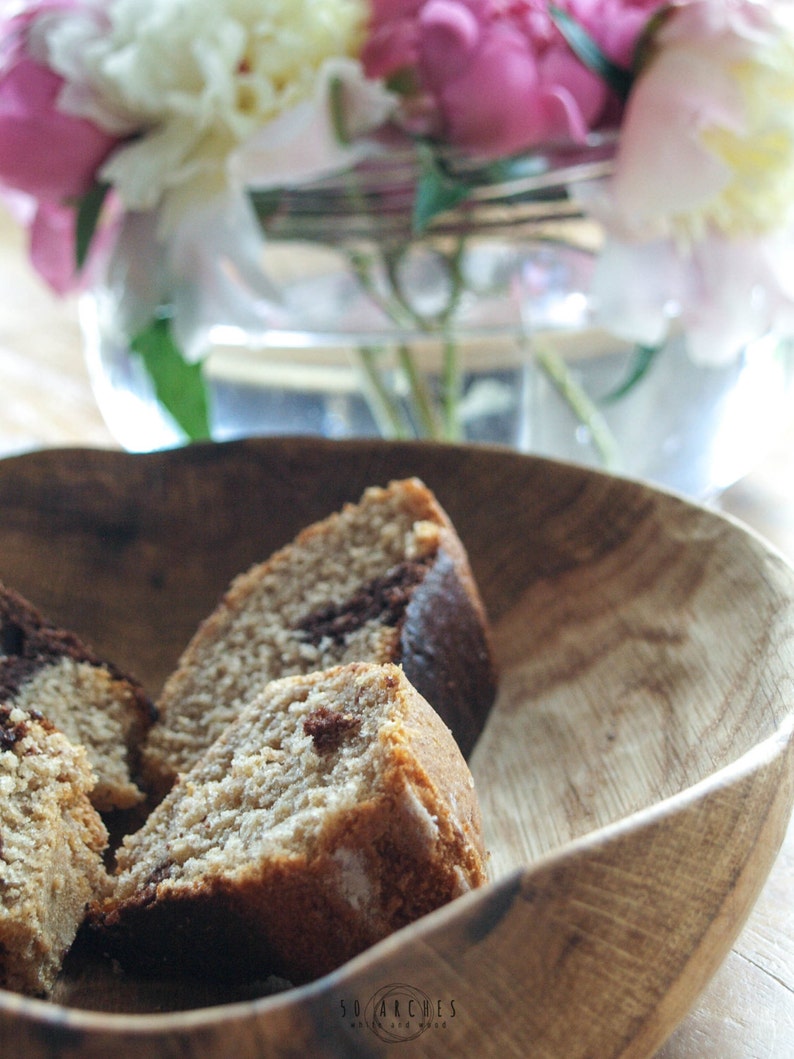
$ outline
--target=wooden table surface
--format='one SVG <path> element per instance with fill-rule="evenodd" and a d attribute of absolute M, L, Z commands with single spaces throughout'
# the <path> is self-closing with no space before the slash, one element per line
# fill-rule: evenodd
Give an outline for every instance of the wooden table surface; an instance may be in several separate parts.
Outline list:
<path fill-rule="evenodd" d="M 36 279 L 25 260 L 23 235 L 4 212 L 0 212 L 0 457 L 36 448 L 71 445 L 117 447 L 94 403 L 82 355 L 76 305 L 72 300 L 56 300 Z M 656 1059 L 790 1059 L 794 1054 L 794 822 L 759 900 L 729 956 L 686 1019 L 658 1054 Z M 762 534 L 794 562 L 794 413 L 791 427 L 762 465 L 723 496 L 720 507 Z"/>

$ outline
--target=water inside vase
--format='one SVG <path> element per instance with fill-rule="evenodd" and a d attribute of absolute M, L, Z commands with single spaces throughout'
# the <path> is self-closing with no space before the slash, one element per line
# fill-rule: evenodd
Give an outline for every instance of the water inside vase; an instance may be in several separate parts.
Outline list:
<path fill-rule="evenodd" d="M 643 478 L 702 499 L 728 486 L 753 466 L 787 416 L 792 386 L 792 350 L 768 337 L 753 343 L 728 366 L 693 363 L 683 335 L 674 333 L 653 356 L 597 329 L 588 295 L 596 245 L 592 229 L 564 196 L 506 202 L 497 198 L 477 205 L 476 222 L 446 221 L 422 240 L 409 238 L 402 205 L 390 219 L 332 214 L 325 193 L 311 195 L 297 221 L 288 211 L 289 239 L 268 231 L 262 263 L 263 289 L 248 289 L 233 267 L 217 271 L 232 288 L 234 311 L 209 318 L 203 363 L 210 404 L 212 437 L 219 440 L 258 435 L 321 435 L 327 437 L 412 437 L 495 444 Z M 151 379 L 129 348 L 129 335 L 122 324 L 124 288 L 91 291 L 82 304 L 88 363 L 99 405 L 121 445 L 136 452 L 182 444 L 186 437 L 156 400 Z"/>
<path fill-rule="evenodd" d="M 612 398 L 632 372 L 636 351 L 601 334 L 560 330 L 529 335 L 520 332 L 460 335 L 459 440 L 505 445 L 523 451 L 585 464 L 648 480 L 701 499 L 721 491 L 750 470 L 771 444 L 790 410 L 792 382 L 792 353 L 770 338 L 751 344 L 738 361 L 721 368 L 693 364 L 681 336 L 670 341 L 639 384 L 622 397 Z M 205 365 L 212 406 L 212 436 L 218 440 L 260 435 L 316 435 L 330 438 L 423 435 L 396 350 L 371 334 L 344 336 L 270 335 L 268 344 L 252 343 L 250 334 L 234 336 L 225 328 Z M 150 381 L 122 342 L 116 349 L 100 338 L 89 351 L 96 394 L 104 414 L 121 444 L 131 451 L 147 451 L 184 443 L 184 435 L 154 399 Z M 592 399 L 597 419 L 584 420 L 537 355 L 550 347 L 564 360 L 570 381 Z M 388 384 L 399 419 L 396 426 L 367 391 L 367 374 L 362 365 L 362 350 L 379 358 L 381 378 Z M 437 397 L 442 385 L 438 370 L 425 372 L 425 383 Z"/>

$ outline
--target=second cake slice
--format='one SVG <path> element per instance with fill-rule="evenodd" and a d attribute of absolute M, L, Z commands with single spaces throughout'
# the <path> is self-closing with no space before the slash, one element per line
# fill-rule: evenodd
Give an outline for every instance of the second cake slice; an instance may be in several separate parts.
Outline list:
<path fill-rule="evenodd" d="M 471 751 L 493 701 L 495 685 L 485 613 L 463 546 L 451 522 L 429 489 L 415 478 L 367 489 L 360 501 L 305 529 L 293 542 L 237 578 L 191 641 L 158 701 L 159 720 L 151 730 L 144 755 L 149 782 L 162 793 L 186 770 L 238 715 L 245 703 L 271 680 L 355 661 L 400 664 L 411 682 L 449 725 L 465 757 Z"/>

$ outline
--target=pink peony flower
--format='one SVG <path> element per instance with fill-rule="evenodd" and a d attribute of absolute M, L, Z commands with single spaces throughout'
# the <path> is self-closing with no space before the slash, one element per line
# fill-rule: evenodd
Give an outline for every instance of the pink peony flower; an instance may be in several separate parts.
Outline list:
<path fill-rule="evenodd" d="M 599 123 L 612 99 L 604 82 L 575 56 L 549 14 L 547 4 L 532 0 L 373 0 L 371 31 L 362 56 L 368 76 L 389 78 L 408 88 L 405 105 L 409 131 L 422 132 L 472 153 L 493 157 L 517 152 L 550 140 L 571 138 L 580 141 Z M 561 0 L 560 4 L 596 39 L 615 62 L 630 55 L 650 12 L 661 6 L 659 0 Z M 622 25 L 607 35 L 603 29 L 604 12 L 608 9 L 612 21 Z M 418 112 L 425 127 L 412 127 L 410 117 Z"/>
<path fill-rule="evenodd" d="M 0 186 L 29 196 L 35 203 L 31 228 L 31 252 L 34 265 L 55 289 L 62 293 L 74 280 L 74 202 L 89 190 L 99 167 L 118 141 L 89 121 L 63 112 L 57 104 L 64 80 L 51 70 L 32 46 L 32 36 L 38 19 L 51 17 L 80 8 L 78 0 L 45 0 L 28 6 L 22 13 L 0 19 Z"/>

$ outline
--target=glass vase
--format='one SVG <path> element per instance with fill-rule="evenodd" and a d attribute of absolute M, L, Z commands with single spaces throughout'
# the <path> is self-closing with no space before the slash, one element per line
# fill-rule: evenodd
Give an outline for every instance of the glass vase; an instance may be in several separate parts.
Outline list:
<path fill-rule="evenodd" d="M 250 224 L 256 227 L 254 277 L 222 239 L 210 266 L 176 280 L 169 274 L 167 247 L 153 238 L 119 238 L 81 307 L 88 362 L 97 400 L 110 427 L 124 448 L 140 452 L 183 443 L 188 435 L 160 401 L 150 372 L 131 338 L 141 322 L 129 308 L 130 290 L 155 284 L 157 317 L 179 330 L 179 305 L 199 305 L 200 333 L 182 336 L 197 358 L 207 401 L 207 434 L 217 441 L 253 435 L 296 434 L 341 438 L 375 436 L 499 444 L 637 476 L 703 499 L 728 486 L 751 468 L 788 413 L 792 374 L 790 350 L 770 337 L 752 343 L 730 365 L 706 366 L 691 361 L 683 334 L 673 332 L 661 349 L 638 348 L 597 328 L 590 290 L 602 232 L 577 204 L 578 184 L 600 178 L 609 168 L 610 150 L 606 147 L 571 155 L 535 156 L 514 164 L 505 179 L 464 172 L 473 193 L 417 230 L 415 155 L 385 156 L 344 174 L 285 192 L 250 192 Z M 126 220 L 131 230 L 152 228 L 152 218 L 140 216 Z"/>

